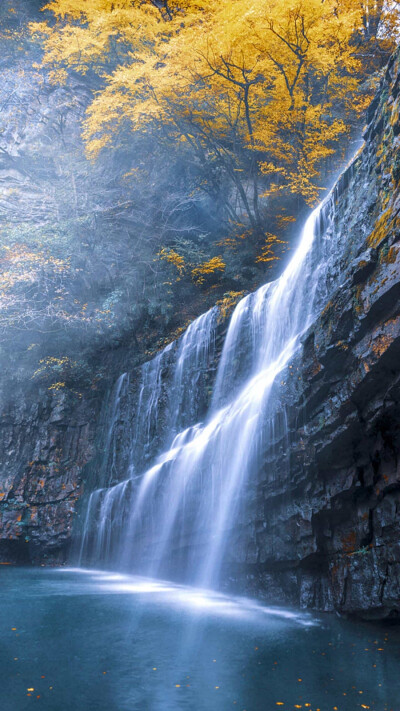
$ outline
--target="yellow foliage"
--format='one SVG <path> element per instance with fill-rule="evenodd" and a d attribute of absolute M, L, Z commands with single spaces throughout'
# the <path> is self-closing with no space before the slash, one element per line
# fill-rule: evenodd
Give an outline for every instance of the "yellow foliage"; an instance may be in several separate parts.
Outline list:
<path fill-rule="evenodd" d="M 396 216 L 393 217 L 391 209 L 389 208 L 383 213 L 377 222 L 375 227 L 371 234 L 367 237 L 367 246 L 377 248 L 383 240 L 387 237 L 389 232 L 394 228 L 398 228 L 400 220 L 396 219 Z"/>
<path fill-rule="evenodd" d="M 34 251 L 24 244 L 15 244 L 12 246 L 3 245 L 0 255 L 0 308 L 4 309 L 14 302 L 15 297 L 14 292 L 17 287 L 25 287 L 36 283 L 50 275 L 62 277 L 70 272 L 70 261 L 57 258 L 46 252 L 39 249 Z"/>
<path fill-rule="evenodd" d="M 266 237 L 265 242 L 262 248 L 261 254 L 255 259 L 257 263 L 271 263 L 279 259 L 279 257 L 275 251 L 276 245 L 282 245 L 286 244 L 286 241 L 279 238 L 278 236 L 271 233 L 266 233 Z"/>
<path fill-rule="evenodd" d="M 244 291 L 237 292 L 231 291 L 225 293 L 223 299 L 217 300 L 216 305 L 219 309 L 219 320 L 221 321 L 225 319 L 232 311 L 237 304 L 243 297 L 245 293 Z"/>
<path fill-rule="evenodd" d="M 224 262 L 220 256 L 216 256 L 205 262 L 196 268 L 192 269 L 192 278 L 195 283 L 200 285 L 204 283 L 207 276 L 214 274 L 219 271 L 222 272 L 224 271 L 226 266 Z"/>
<path fill-rule="evenodd" d="M 57 382 L 48 387 L 48 390 L 53 390 L 58 391 L 65 387 L 65 383 L 63 382 Z"/>
<path fill-rule="evenodd" d="M 76 361 L 72 361 L 67 355 L 61 358 L 51 356 L 45 357 L 47 358 L 40 359 L 39 364 L 40 367 L 36 369 L 33 374 L 32 378 L 40 377 L 47 374 L 54 372 L 64 372 L 67 368 L 72 369 L 77 367 Z M 60 386 L 65 386 L 61 382 L 56 384 Z"/>
<path fill-rule="evenodd" d="M 31 33 L 43 39 L 45 48 L 44 63 L 51 68 L 53 81 L 64 81 L 68 68 L 84 74 L 92 70 L 102 78 L 103 88 L 97 93 L 88 110 L 84 131 L 88 154 L 94 158 L 111 143 L 121 127 L 129 127 L 132 131 L 147 130 L 149 126 L 165 132 L 166 127 L 177 143 L 190 143 L 198 152 L 212 150 L 218 159 L 227 161 L 233 181 L 239 181 L 244 165 L 229 145 L 232 134 L 239 141 L 247 161 L 253 174 L 260 171 L 268 182 L 264 197 L 285 189 L 301 196 L 311 205 L 319 195 L 318 177 L 321 164 L 335 149 L 338 139 L 348 131 L 353 117 L 365 108 L 371 96 L 359 90 L 369 69 L 357 53 L 357 37 L 362 35 L 367 45 L 374 27 L 379 28 L 380 46 L 389 49 L 395 44 L 398 15 L 398 3 L 372 3 L 367 0 L 234 0 L 183 0 L 179 1 L 126 0 L 53 0 L 44 8 L 53 12 L 55 24 L 43 22 L 31 25 Z M 254 202 L 259 198 L 255 183 Z"/>
<path fill-rule="evenodd" d="M 160 259 L 168 262 L 174 265 L 178 271 L 180 275 L 182 275 L 186 267 L 184 258 L 180 255 L 172 248 L 162 248 L 158 255 Z"/>

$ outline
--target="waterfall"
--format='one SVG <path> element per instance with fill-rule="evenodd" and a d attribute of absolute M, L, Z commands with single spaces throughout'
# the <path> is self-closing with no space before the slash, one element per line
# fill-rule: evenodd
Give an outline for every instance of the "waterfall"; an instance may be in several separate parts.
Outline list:
<path fill-rule="evenodd" d="M 215 347 L 215 338 L 218 314 L 218 309 L 214 307 L 191 323 L 182 338 L 179 345 L 173 379 L 170 401 L 171 432 L 176 433 L 177 429 L 184 428 L 186 424 L 192 424 L 196 415 L 196 399 L 204 392 L 206 385 L 205 381 L 208 366 L 214 355 Z"/>
<path fill-rule="evenodd" d="M 82 540 L 81 563 L 133 571 L 153 577 L 168 576 L 201 586 L 214 587 L 218 584 L 224 559 L 228 556 L 232 531 L 240 520 L 250 480 L 260 466 L 260 458 L 267 439 L 273 437 L 273 430 L 265 426 L 277 408 L 276 382 L 299 346 L 301 338 L 326 303 L 330 293 L 339 285 L 340 273 L 341 236 L 334 229 L 335 204 L 340 184 L 333 196 L 329 196 L 308 218 L 296 250 L 280 278 L 265 285 L 239 302 L 231 318 L 207 411 L 201 422 L 195 404 L 197 395 L 205 390 L 207 369 L 214 355 L 218 312 L 214 308 L 192 323 L 178 344 L 173 344 L 144 366 L 135 427 L 130 436 L 135 450 L 140 442 L 149 447 L 151 431 L 163 422 L 165 449 L 145 472 L 137 472 L 116 486 L 95 491 L 90 497 Z M 168 356 L 173 372 L 172 378 L 167 382 L 169 402 L 163 405 L 162 364 Z"/>
<path fill-rule="evenodd" d="M 170 344 L 153 359 L 144 364 L 141 371 L 141 383 L 133 431 L 134 435 L 131 447 L 131 466 L 133 470 L 137 468 L 137 462 L 142 463 L 148 461 L 156 447 L 155 442 L 162 437 L 163 430 L 160 415 L 160 408 L 162 397 L 162 375 L 164 370 L 168 365 L 172 344 Z"/>
<path fill-rule="evenodd" d="M 121 414 L 120 410 L 121 396 L 128 380 L 128 373 L 123 373 L 118 379 L 112 392 L 110 397 L 111 405 L 107 420 L 107 428 L 100 476 L 100 480 L 106 484 L 106 486 L 110 486 L 117 475 L 117 429 Z"/>

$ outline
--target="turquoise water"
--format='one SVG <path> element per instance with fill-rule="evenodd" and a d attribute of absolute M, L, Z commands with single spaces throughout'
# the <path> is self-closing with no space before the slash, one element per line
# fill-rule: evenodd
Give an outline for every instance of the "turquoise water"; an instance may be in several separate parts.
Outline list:
<path fill-rule="evenodd" d="M 217 595 L 148 580 L 99 572 L 58 569 L 22 569 L 3 567 L 0 573 L 1 598 L 0 613 L 0 711 L 22 711 L 33 708 L 51 711 L 223 711 L 230 709 L 244 711 L 261 711 L 305 709 L 309 711 L 353 711 L 370 708 L 379 711 L 400 711 L 400 634 L 398 628 L 342 621 L 332 616 L 315 616 L 293 611 L 268 608 L 251 601 Z"/>

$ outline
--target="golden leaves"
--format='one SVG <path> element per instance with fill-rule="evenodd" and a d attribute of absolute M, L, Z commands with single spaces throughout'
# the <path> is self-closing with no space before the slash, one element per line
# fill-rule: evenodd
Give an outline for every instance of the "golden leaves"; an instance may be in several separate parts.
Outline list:
<path fill-rule="evenodd" d="M 162 248 L 158 255 L 160 259 L 168 262 L 169 263 L 174 265 L 178 271 L 180 275 L 182 275 L 186 267 L 184 258 L 180 255 L 172 248 Z"/>
<path fill-rule="evenodd" d="M 217 301 L 216 304 L 219 310 L 219 321 L 224 320 L 233 310 L 237 304 L 244 296 L 245 292 L 243 291 L 236 292 L 230 291 L 224 294 L 223 298 Z"/>
<path fill-rule="evenodd" d="M 219 271 L 219 272 L 223 272 L 225 269 L 225 263 L 219 255 L 210 259 L 203 263 L 199 266 L 194 268 L 191 273 L 193 278 L 194 282 L 200 285 L 204 283 L 208 275 L 212 275 Z"/>
<path fill-rule="evenodd" d="M 0 257 L 1 272 L 0 277 L 0 305 L 4 312 L 18 301 L 18 293 L 23 289 L 43 281 L 44 279 L 57 277 L 61 279 L 69 273 L 71 268 L 69 259 L 61 259 L 52 255 L 46 250 L 38 249 L 34 251 L 24 244 L 15 243 L 11 246 L 3 245 L 3 251 Z"/>
<path fill-rule="evenodd" d="M 276 253 L 276 246 L 286 244 L 286 241 L 280 239 L 278 236 L 271 233 L 266 233 L 265 237 L 265 241 L 260 255 L 256 258 L 256 262 L 261 263 L 270 263 L 275 261 L 279 259 L 279 257 Z"/>
<path fill-rule="evenodd" d="M 66 387 L 66 384 L 63 382 L 57 382 L 48 387 L 48 390 L 53 390 L 58 391 Z"/>
<path fill-rule="evenodd" d="M 225 160 L 236 184 L 255 171 L 263 175 L 263 199 L 283 190 L 300 196 L 311 206 L 318 198 L 321 190 L 318 181 L 321 164 L 334 152 L 338 140 L 348 131 L 353 119 L 368 105 L 371 92 L 360 87 L 370 70 L 362 65 L 355 40 L 365 25 L 365 5 L 351 0 L 294 0 L 290 4 L 283 0 L 218 0 L 187 0 L 164 7 L 147 0 L 127 3 L 123 0 L 52 0 L 46 7 L 56 18 L 55 27 L 41 22 L 31 25 L 31 32 L 43 39 L 45 50 L 44 63 L 52 69 L 52 81 L 65 82 L 68 68 L 86 74 L 90 69 L 101 77 L 103 85 L 89 106 L 83 132 L 89 156 L 93 158 L 111 145 L 122 129 L 147 132 L 150 127 L 162 134 L 167 128 L 176 145 L 189 144 L 200 153 L 214 154 L 216 160 Z M 387 43 L 399 12 L 396 8 L 382 11 L 379 20 L 381 42 Z"/>

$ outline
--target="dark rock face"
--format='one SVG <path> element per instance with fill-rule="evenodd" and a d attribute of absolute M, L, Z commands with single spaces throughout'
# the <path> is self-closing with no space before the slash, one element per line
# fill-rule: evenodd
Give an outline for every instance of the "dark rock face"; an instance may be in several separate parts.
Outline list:
<path fill-rule="evenodd" d="M 74 409 L 63 393 L 45 394 L 35 403 L 18 392 L 15 398 L 15 405 L 4 410 L 0 422 L 0 450 L 2 454 L 2 464 L 0 488 L 0 561 L 16 563 L 63 563 L 71 533 L 76 503 L 82 492 L 82 471 L 85 464 L 93 455 L 94 414 L 91 406 L 82 402 Z"/>
<path fill-rule="evenodd" d="M 262 464 L 247 494 L 248 506 L 233 532 L 225 572 L 230 585 L 241 586 L 271 601 L 291 603 L 308 608 L 358 615 L 367 618 L 400 617 L 400 266 L 400 93 L 400 54 L 393 56 L 377 97 L 370 110 L 364 148 L 335 188 L 335 232 L 346 236 L 345 249 L 337 258 L 342 284 L 303 339 L 303 346 L 276 386 L 280 404 L 274 423 L 275 438 L 263 453 Z M 140 374 L 135 370 L 124 385 L 111 436 L 107 429 L 105 411 L 111 409 L 113 396 L 110 392 L 101 410 L 99 401 L 85 394 L 79 402 L 71 402 L 60 393 L 42 392 L 33 405 L 19 393 L 0 419 L 0 444 L 3 457 L 0 486 L 0 560 L 8 562 L 64 562 L 70 545 L 73 519 L 82 493 L 124 479 L 129 462 L 125 433 L 134 426 Z M 167 359 L 163 370 L 160 403 L 160 423 L 168 417 L 166 387 L 172 382 Z M 143 455 L 143 466 L 148 464 L 163 442 L 157 430 L 151 433 L 151 450 Z M 204 397 L 199 412 L 205 409 L 213 376 L 204 379 Z M 216 351 L 220 351 L 224 326 L 220 327 Z M 215 363 L 210 363 L 210 373 L 215 372 Z"/>
<path fill-rule="evenodd" d="M 287 369 L 281 394 L 282 410 L 289 428 L 289 441 L 278 436 L 264 456 L 264 462 L 246 523 L 243 527 L 241 550 L 246 552 L 235 560 L 236 580 L 245 578 L 250 588 L 277 602 L 287 601 L 306 607 L 355 614 L 369 618 L 400 617 L 400 223 L 400 198 L 397 165 L 400 160 L 400 144 L 396 130 L 399 112 L 398 96 L 399 54 L 392 59 L 378 97 L 371 109 L 365 147 L 353 166 L 341 179 L 335 191 L 336 208 L 335 229 L 346 233 L 349 253 L 342 261 L 342 284 L 304 339 L 302 351 Z"/>

